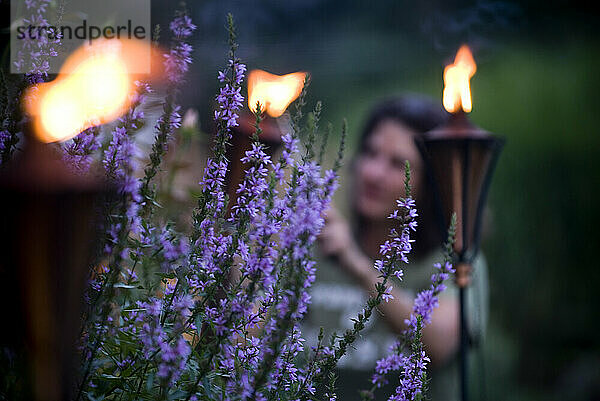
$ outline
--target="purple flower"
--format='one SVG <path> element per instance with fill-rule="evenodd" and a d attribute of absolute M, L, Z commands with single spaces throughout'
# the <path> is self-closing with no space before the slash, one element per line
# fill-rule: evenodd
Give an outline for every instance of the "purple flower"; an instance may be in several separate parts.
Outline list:
<path fill-rule="evenodd" d="M 4 152 L 4 151 L 6 148 L 6 142 L 10 141 L 11 137 L 12 137 L 9 131 L 1 130 L 0 133 L 0 153 Z"/>
<path fill-rule="evenodd" d="M 190 17 L 185 14 L 175 18 L 170 24 L 169 28 L 177 38 L 186 38 L 190 36 L 196 28 L 196 25 L 193 24 Z"/>
<path fill-rule="evenodd" d="M 219 81 L 225 84 L 220 90 L 219 94 L 216 98 L 218 104 L 218 108 L 214 113 L 215 120 L 224 122 L 227 129 L 238 125 L 237 121 L 238 117 L 237 110 L 242 107 L 244 98 L 241 92 L 241 84 L 245 76 L 246 66 L 234 57 L 228 61 L 228 68 L 224 71 L 219 71 L 218 76 Z"/>
<path fill-rule="evenodd" d="M 164 54 L 164 64 L 168 80 L 172 83 L 181 83 L 184 75 L 188 70 L 192 60 L 191 57 L 192 47 L 189 43 L 182 42 L 173 46 L 168 53 Z"/>
<path fill-rule="evenodd" d="M 173 385 L 185 368 L 187 358 L 191 352 L 191 347 L 182 336 L 178 336 L 174 339 L 170 339 L 161 321 L 161 316 L 170 312 L 174 322 L 180 331 L 183 327 L 183 321 L 189 317 L 193 300 L 188 296 L 174 300 L 171 311 L 167 310 L 168 306 L 159 299 L 151 299 L 146 302 L 138 302 L 138 306 L 143 310 L 135 315 L 136 324 L 141 325 L 140 338 L 145 358 L 150 358 L 156 355 L 157 363 L 157 376 L 169 385 Z"/>
<path fill-rule="evenodd" d="M 414 313 L 420 315 L 427 324 L 431 323 L 431 316 L 433 309 L 439 306 L 438 299 L 434 294 L 432 290 L 424 290 L 418 294 L 414 301 Z"/>
<path fill-rule="evenodd" d="M 389 286 L 383 294 L 382 297 L 385 302 L 387 302 L 392 299 L 394 299 L 394 298 L 391 292 L 393 288 L 392 286 Z"/>
<path fill-rule="evenodd" d="M 200 186 L 205 196 L 202 208 L 205 212 L 201 219 L 195 223 L 196 236 L 194 243 L 195 249 L 191 256 L 191 267 L 197 271 L 188 280 L 194 291 L 204 292 L 207 285 L 211 285 L 217 282 L 216 278 L 220 275 L 219 262 L 224 258 L 228 257 L 228 248 L 232 238 L 222 233 L 220 227 L 215 227 L 215 223 L 220 217 L 225 207 L 225 201 L 226 197 L 224 189 L 225 177 L 228 166 L 227 161 L 223 155 L 225 148 L 218 150 L 216 158 L 208 158 Z M 219 104 L 214 114 L 219 126 L 218 133 L 219 141 L 226 144 L 231 136 L 230 128 L 237 125 L 238 116 L 236 112 L 241 106 L 244 99 L 241 93 L 241 83 L 245 69 L 234 56 L 232 49 L 227 71 L 219 75 L 226 83 L 220 90 L 217 100 Z M 243 193 L 239 202 L 244 202 L 247 198 Z M 232 73 L 231 78 L 226 72 Z"/>
<path fill-rule="evenodd" d="M 72 166 L 74 170 L 83 173 L 88 171 L 93 159 L 93 153 L 99 148 L 100 144 L 98 137 L 99 130 L 96 126 L 85 130 L 71 140 L 63 144 L 64 158 L 66 162 Z"/>
<path fill-rule="evenodd" d="M 182 118 L 180 114 L 180 105 L 173 105 L 170 111 L 163 105 L 165 109 L 162 115 L 157 120 L 155 126 L 155 130 L 159 133 L 155 142 L 156 145 L 161 147 L 164 153 L 168 147 L 168 140 L 170 140 L 175 130 L 181 127 Z M 158 138 L 161 138 L 159 142 Z"/>
<path fill-rule="evenodd" d="M 134 166 L 133 158 L 135 151 L 135 145 L 127 133 L 126 128 L 122 127 L 118 127 L 113 130 L 110 143 L 104 154 L 103 165 L 107 175 L 117 181 L 124 182 L 125 178 L 128 174 L 128 170 L 132 170 Z"/>
<path fill-rule="evenodd" d="M 191 21 L 190 17 L 186 15 L 180 15 L 173 20 L 169 26 L 175 40 L 168 53 L 164 54 L 164 64 L 168 80 L 173 84 L 181 84 L 184 74 L 187 72 L 192 61 L 191 55 L 193 48 L 190 44 L 183 41 L 192 34 L 196 27 Z"/>
<path fill-rule="evenodd" d="M 391 347 L 391 354 L 377 362 L 374 373 L 371 381 L 379 387 L 387 382 L 385 375 L 392 371 L 400 371 L 400 381 L 394 394 L 388 399 L 393 401 L 400 400 L 415 400 L 423 391 L 424 384 L 423 379 L 426 375 L 426 368 L 430 360 L 426 355 L 420 340 L 420 332 L 426 325 L 430 324 L 433 311 L 439 305 L 438 296 L 446 287 L 443 283 L 454 270 L 449 261 L 442 264 L 438 263 L 434 264 L 435 272 L 431 277 L 432 286 L 419 292 L 415 298 L 411 315 L 405 321 L 407 328 L 402 334 L 405 343 L 398 342 Z M 407 211 L 406 216 L 412 219 L 417 216 L 411 201 L 403 200 L 397 204 Z M 396 250 L 401 253 L 402 259 L 404 250 L 401 245 Z M 403 219 L 396 214 L 394 218 Z M 410 227 L 409 222 L 405 227 Z"/>
<path fill-rule="evenodd" d="M 219 105 L 219 110 L 215 110 L 215 119 L 224 121 L 227 128 L 234 127 L 238 125 L 237 121 L 238 117 L 237 110 L 239 110 L 242 106 L 244 98 L 241 92 L 241 86 L 236 87 L 227 84 L 219 90 L 220 92 L 216 99 Z"/>
<path fill-rule="evenodd" d="M 60 38 L 49 39 L 46 34 L 31 36 L 27 35 L 21 40 L 17 41 L 19 46 L 16 52 L 16 57 L 14 64 L 16 68 L 25 70 L 28 83 L 33 84 L 43 82 L 47 78 L 50 67 L 48 58 L 57 56 L 57 52 L 54 46 L 60 44 Z M 23 20 L 23 24 L 42 27 L 46 27 L 51 25 L 45 17 L 46 10 L 51 0 L 27 0 L 25 4 L 28 14 Z M 27 59 L 30 63 L 25 63 Z"/>
<path fill-rule="evenodd" d="M 130 136 L 129 136 L 125 127 L 118 127 L 113 130 L 111 142 L 104 154 L 102 162 L 107 175 L 111 180 L 117 184 L 128 205 L 126 213 L 129 229 L 136 233 L 140 231 L 141 223 L 138 214 L 139 205 L 142 199 L 139 193 L 140 182 L 133 175 L 136 168 L 134 157 L 136 150 L 135 144 Z M 109 231 L 109 236 L 112 243 L 118 242 L 118 232 L 126 228 L 117 223 L 112 225 Z M 113 247 L 109 244 L 106 248 L 106 252 L 110 252 Z"/>
<path fill-rule="evenodd" d="M 267 378 L 267 389 L 289 389 L 304 384 L 311 389 L 311 385 L 306 383 L 305 377 L 291 362 L 299 350 L 303 349 L 300 331 L 296 326 L 278 347 L 280 333 L 278 323 L 290 318 L 295 322 L 300 320 L 304 315 L 310 302 L 309 289 L 315 278 L 316 263 L 310 259 L 309 250 L 323 226 L 323 214 L 329 205 L 331 196 L 337 185 L 337 176 L 328 170 L 322 177 L 320 167 L 315 163 L 310 161 L 298 166 L 291 157 L 289 161 L 297 178 L 284 194 L 284 202 L 279 204 L 282 219 L 285 223 L 282 227 L 280 235 L 280 245 L 285 256 L 284 263 L 297 271 L 295 283 L 288 289 L 279 293 L 267 294 L 264 302 L 275 305 L 275 311 L 265 325 L 265 336 L 262 340 L 261 359 L 266 360 L 274 354 L 274 370 L 270 372 Z M 288 137 L 285 143 L 288 151 L 295 144 Z M 255 381 L 260 379 L 255 377 Z"/>

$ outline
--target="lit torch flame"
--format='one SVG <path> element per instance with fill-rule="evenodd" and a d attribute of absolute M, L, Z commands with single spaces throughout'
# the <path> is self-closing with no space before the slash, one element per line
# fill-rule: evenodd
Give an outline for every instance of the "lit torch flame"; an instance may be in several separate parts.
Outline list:
<path fill-rule="evenodd" d="M 468 46 L 464 45 L 458 50 L 453 64 L 446 66 L 444 73 L 444 79 L 443 104 L 445 109 L 451 113 L 456 113 L 461 109 L 466 112 L 471 112 L 472 106 L 470 88 L 470 78 L 476 73 L 476 65 L 471 52 Z"/>
<path fill-rule="evenodd" d="M 82 46 L 72 54 L 64 64 L 58 77 L 51 82 L 38 84 L 28 89 L 24 97 L 24 104 L 27 112 L 34 117 L 34 125 L 37 138 L 43 142 L 52 142 L 68 140 L 89 127 L 110 122 L 123 114 L 128 109 L 135 90 L 133 71 L 138 71 L 134 65 L 141 60 L 141 55 L 149 50 L 144 45 L 133 41 L 112 40 L 108 41 L 95 41 L 89 46 Z"/>
<path fill-rule="evenodd" d="M 252 70 L 248 76 L 248 106 L 254 113 L 258 101 L 261 106 L 261 112 L 266 112 L 272 117 L 278 117 L 283 114 L 286 109 L 300 94 L 304 85 L 306 73 L 302 72 L 297 72 L 279 76 L 260 70 Z"/>

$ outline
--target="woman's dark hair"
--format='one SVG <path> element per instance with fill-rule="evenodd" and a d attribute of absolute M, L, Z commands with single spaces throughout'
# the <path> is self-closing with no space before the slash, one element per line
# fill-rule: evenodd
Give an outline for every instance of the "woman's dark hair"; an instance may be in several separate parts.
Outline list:
<path fill-rule="evenodd" d="M 412 130 L 418 135 L 422 135 L 445 122 L 449 115 L 441 108 L 441 103 L 423 95 L 409 94 L 385 99 L 373 107 L 367 119 L 361 134 L 354 160 L 366 150 L 366 144 L 368 139 L 380 123 L 390 120 L 399 122 Z M 423 171 L 422 178 L 423 182 L 419 186 L 419 193 L 414 194 L 416 199 L 420 217 L 419 224 L 416 234 L 414 251 L 417 257 L 423 256 L 439 245 L 443 240 L 440 235 L 438 227 L 435 221 L 436 213 L 431 189 L 427 177 L 427 171 Z M 363 216 L 355 216 L 355 228 L 361 227 Z"/>
<path fill-rule="evenodd" d="M 434 102 L 431 98 L 421 95 L 411 94 L 397 97 L 388 98 L 380 102 L 373 107 L 363 128 L 359 142 L 358 153 L 362 153 L 365 149 L 366 141 L 370 135 L 381 122 L 387 120 L 394 120 L 399 122 L 421 135 L 446 121 L 448 116 L 441 106 L 440 102 Z"/>

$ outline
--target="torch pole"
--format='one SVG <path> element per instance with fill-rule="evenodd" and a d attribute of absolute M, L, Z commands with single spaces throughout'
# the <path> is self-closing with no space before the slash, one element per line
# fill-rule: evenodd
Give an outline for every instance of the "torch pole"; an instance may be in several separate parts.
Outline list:
<path fill-rule="evenodd" d="M 460 321 L 460 378 L 461 400 L 466 401 L 468 400 L 468 361 L 469 337 L 467 319 L 467 305 L 466 294 L 467 288 L 470 282 L 470 275 L 472 268 L 470 264 L 463 262 L 458 262 L 456 270 L 456 282 L 459 287 Z"/>
<path fill-rule="evenodd" d="M 467 377 L 468 367 L 467 355 L 468 347 L 468 338 L 466 320 L 467 310 L 466 312 L 467 307 L 465 298 L 466 288 L 461 287 L 459 290 L 460 314 L 460 369 L 461 397 L 462 401 L 467 401 L 468 399 Z"/>

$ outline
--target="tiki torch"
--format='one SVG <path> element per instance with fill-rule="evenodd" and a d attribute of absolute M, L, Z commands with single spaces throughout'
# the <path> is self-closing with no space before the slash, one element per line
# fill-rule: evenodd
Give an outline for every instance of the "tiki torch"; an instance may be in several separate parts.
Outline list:
<path fill-rule="evenodd" d="M 229 209 L 234 205 L 237 198 L 237 189 L 244 176 L 244 167 L 240 160 L 251 147 L 252 137 L 256 130 L 255 125 L 256 121 L 253 113 L 256 111 L 257 103 L 261 104 L 261 112 L 266 114 L 260 125 L 262 132 L 258 138 L 266 147 L 266 151 L 271 157 L 281 145 L 281 133 L 290 129 L 288 120 L 281 117 L 287 108 L 300 94 L 304 85 L 306 73 L 302 72 L 297 72 L 279 76 L 262 70 L 252 70 L 248 75 L 248 107 L 251 112 L 247 111 L 240 112 L 239 125 L 232 130 L 232 145 L 228 149 L 227 159 L 231 161 L 226 177 L 226 184 L 229 200 Z"/>
<path fill-rule="evenodd" d="M 68 140 L 86 128 L 114 120 L 128 109 L 128 103 L 134 94 L 133 67 L 142 45 L 115 41 L 108 43 L 99 42 L 81 48 L 69 57 L 55 80 L 30 87 L 23 96 L 24 107 L 28 118 L 22 127 L 25 145 L 18 156 L 0 171 L 0 209 L 3 219 L 0 229 L 0 281 L 5 285 L 0 297 L 5 320 L 9 325 L 0 330 L 0 345 L 12 355 L 16 368 L 23 399 L 54 400 L 70 399 L 76 368 L 76 347 L 80 325 L 83 293 L 89 265 L 97 243 L 101 206 L 117 192 L 94 174 L 77 173 L 62 160 L 62 152 L 48 143 Z"/>
<path fill-rule="evenodd" d="M 446 231 L 453 213 L 457 215 L 456 238 L 454 245 L 456 273 L 455 279 L 459 289 L 460 315 L 460 376 L 462 400 L 468 400 L 467 377 L 467 356 L 469 344 L 469 336 L 467 318 L 466 292 L 471 280 L 472 264 L 477 253 L 480 241 L 481 221 L 488 190 L 496 163 L 503 145 L 504 140 L 472 124 L 467 117 L 472 108 L 469 81 L 476 71 L 476 65 L 468 47 L 464 45 L 458 50 L 453 64 L 447 66 L 444 71 L 444 83 L 443 102 L 445 109 L 452 114 L 446 123 L 425 134 L 424 138 L 417 142 L 426 163 L 430 181 L 433 185 L 441 232 Z"/>

